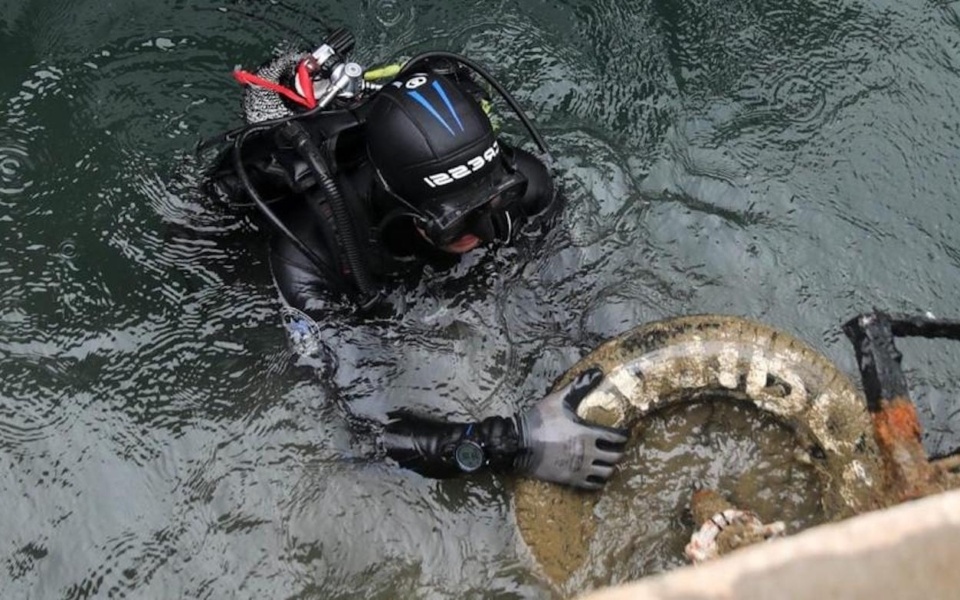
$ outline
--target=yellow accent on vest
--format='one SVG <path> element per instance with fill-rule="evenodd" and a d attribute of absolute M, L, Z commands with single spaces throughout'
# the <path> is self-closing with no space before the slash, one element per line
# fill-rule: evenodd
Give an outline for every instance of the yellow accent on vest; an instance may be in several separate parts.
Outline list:
<path fill-rule="evenodd" d="M 370 69 L 364 72 L 363 77 L 365 81 L 374 81 L 382 79 L 397 77 L 402 67 L 402 64 L 392 64 Z"/>

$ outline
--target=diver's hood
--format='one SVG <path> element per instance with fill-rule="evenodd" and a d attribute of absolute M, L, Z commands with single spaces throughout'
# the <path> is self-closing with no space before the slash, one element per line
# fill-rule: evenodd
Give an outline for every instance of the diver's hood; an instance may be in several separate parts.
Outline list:
<path fill-rule="evenodd" d="M 473 200 L 475 192 L 491 189 L 506 175 L 496 138 L 488 117 L 475 99 L 445 76 L 435 73 L 418 73 L 392 83 L 377 95 L 366 119 L 368 155 L 384 186 L 407 205 L 422 212 L 437 205 L 479 206 L 485 199 Z"/>

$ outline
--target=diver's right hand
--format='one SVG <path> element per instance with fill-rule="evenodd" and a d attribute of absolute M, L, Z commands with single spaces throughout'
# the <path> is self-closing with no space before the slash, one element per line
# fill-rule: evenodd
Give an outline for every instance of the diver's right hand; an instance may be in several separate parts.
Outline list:
<path fill-rule="evenodd" d="M 594 367 L 584 372 L 571 384 L 545 397 L 530 409 L 518 416 L 521 451 L 517 459 L 517 470 L 538 479 L 594 490 L 600 489 L 612 474 L 614 465 L 622 459 L 628 431 L 622 429 L 605 427 L 584 421 L 576 413 L 578 405 L 602 381 L 603 373 Z"/>

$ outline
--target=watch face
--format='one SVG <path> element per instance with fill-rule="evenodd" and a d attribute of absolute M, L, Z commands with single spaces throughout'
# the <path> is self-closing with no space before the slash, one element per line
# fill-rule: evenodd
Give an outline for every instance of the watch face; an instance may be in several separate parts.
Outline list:
<path fill-rule="evenodd" d="M 456 448 L 455 457 L 457 464 L 462 471 L 467 472 L 472 472 L 478 470 L 483 464 L 485 458 L 483 450 L 477 443 L 470 441 L 464 441 Z"/>

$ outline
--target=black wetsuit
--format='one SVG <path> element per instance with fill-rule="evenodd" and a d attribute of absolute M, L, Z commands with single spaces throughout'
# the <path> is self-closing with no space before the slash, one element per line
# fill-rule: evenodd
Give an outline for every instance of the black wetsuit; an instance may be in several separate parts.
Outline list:
<path fill-rule="evenodd" d="M 462 171 L 461 161 L 484 164 L 477 153 L 492 152 L 485 169 L 496 162 L 504 167 L 503 176 L 522 183 L 502 198 L 490 187 L 491 204 L 498 198 L 498 223 L 508 223 L 506 235 L 498 228 L 496 236 L 506 242 L 547 229 L 563 204 L 546 166 L 533 155 L 496 139 L 487 116 L 481 110 L 482 91 L 467 77 L 450 78 L 422 76 L 405 87 L 381 92 L 380 110 L 393 116 L 371 125 L 368 119 L 371 103 L 300 120 L 293 127 L 312 140 L 344 202 L 335 203 L 316 168 L 310 165 L 290 128 L 257 132 L 242 147 L 243 168 L 253 187 L 279 219 L 314 256 L 309 258 L 288 235 L 275 234 L 270 244 L 270 264 L 278 290 L 286 306 L 285 321 L 297 352 L 322 344 L 315 322 L 325 320 L 332 302 L 369 304 L 377 291 L 384 291 L 405 275 L 421 273 L 426 264 L 438 269 L 453 267 L 461 257 L 433 246 L 417 231 L 410 207 L 421 199 L 411 198 L 401 201 L 385 188 L 383 174 L 373 169 L 368 141 L 378 137 L 376 150 L 397 152 L 398 161 L 413 161 L 412 168 L 434 163 L 440 173 Z M 490 417 L 477 423 L 440 423 L 412 416 L 391 414 L 391 421 L 384 426 L 378 441 L 387 454 L 404 466 L 432 476 L 446 476 L 467 470 L 457 458 L 458 450 L 471 445 L 482 448 L 484 466 L 507 470 L 523 460 L 523 442 L 518 417 Z M 239 203 L 250 196 L 234 170 L 234 154 L 227 148 L 209 175 L 219 194 Z M 454 162 L 423 162 L 415 150 L 431 152 L 446 145 Z M 412 100 L 412 96 L 432 97 L 434 104 L 428 109 Z M 395 131 L 410 136 L 406 146 L 397 142 Z M 480 193 L 498 181 L 481 179 Z M 410 177 L 415 182 L 423 182 L 424 173 Z M 406 109 L 387 112 L 406 102 Z M 362 278 L 356 275 L 358 264 L 363 268 Z"/>
<path fill-rule="evenodd" d="M 335 243 L 331 243 L 333 220 L 324 214 L 328 209 L 317 186 L 299 185 L 301 192 L 276 201 L 271 205 L 285 225 L 325 262 L 327 268 L 319 268 L 284 235 L 274 235 L 270 247 L 270 264 L 279 293 L 286 305 L 319 322 L 325 318 L 325 308 L 332 302 L 350 302 L 357 298 L 357 287 Z M 376 182 L 376 175 L 368 162 L 361 158 L 336 171 L 337 184 L 349 209 L 372 277 L 379 286 L 388 287 L 395 277 L 420 272 L 426 263 L 436 268 L 453 267 L 461 256 L 442 251 L 428 243 L 416 230 L 410 217 L 397 210 L 397 203 Z M 432 477 L 449 477 L 463 471 L 454 456 L 465 440 L 483 447 L 486 467 L 505 472 L 515 467 L 522 448 L 518 422 L 515 417 L 489 417 L 477 423 L 447 423 L 431 421 L 407 414 L 391 414 L 392 420 L 383 427 L 377 444 L 402 466 Z M 502 151 L 511 155 L 515 167 L 527 180 L 521 200 L 513 204 L 510 211 L 516 237 L 546 230 L 562 206 L 562 196 L 558 194 L 549 172 L 542 162 L 528 152 L 510 147 L 501 142 Z M 308 171 L 294 159 L 279 176 L 276 161 L 248 162 L 248 170 L 258 183 L 268 189 L 273 185 L 281 188 Z M 238 188 L 230 189 L 233 177 L 221 179 L 229 195 L 243 194 Z"/>

